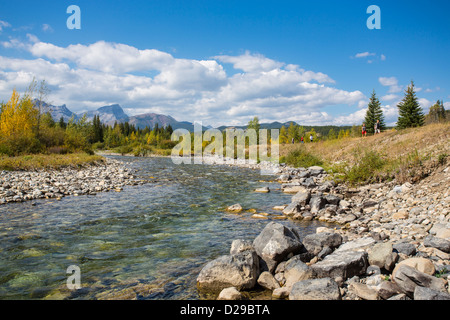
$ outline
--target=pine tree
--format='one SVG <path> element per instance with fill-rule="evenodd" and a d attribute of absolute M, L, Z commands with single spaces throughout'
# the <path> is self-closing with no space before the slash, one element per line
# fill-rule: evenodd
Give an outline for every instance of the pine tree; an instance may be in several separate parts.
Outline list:
<path fill-rule="evenodd" d="M 380 122 L 380 131 L 382 131 L 385 127 L 383 111 L 382 111 L 380 102 L 378 98 L 376 96 L 375 90 L 373 90 L 368 106 L 365 117 L 364 121 L 366 125 L 367 132 L 373 134 L 374 134 L 374 126 L 377 122 L 378 119 Z"/>
<path fill-rule="evenodd" d="M 413 80 L 410 85 L 405 91 L 405 96 L 403 100 L 398 104 L 399 118 L 398 116 L 397 127 L 400 129 L 423 126 L 424 124 L 424 115 L 423 111 L 418 102 L 417 97 L 415 93 Z"/>

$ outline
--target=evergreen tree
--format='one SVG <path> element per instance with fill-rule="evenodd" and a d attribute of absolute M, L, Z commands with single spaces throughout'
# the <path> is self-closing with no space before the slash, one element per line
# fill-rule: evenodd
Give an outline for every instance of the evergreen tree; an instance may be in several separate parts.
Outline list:
<path fill-rule="evenodd" d="M 410 85 L 405 91 L 405 96 L 403 100 L 398 104 L 399 118 L 398 116 L 397 127 L 401 129 L 412 127 L 419 127 L 424 125 L 424 114 L 422 109 L 419 104 L 417 97 L 415 93 L 413 80 Z"/>
<path fill-rule="evenodd" d="M 67 125 L 63 117 L 61 116 L 60 120 L 59 121 L 59 127 L 63 129 L 66 129 Z"/>
<path fill-rule="evenodd" d="M 380 130 L 382 131 L 385 127 L 383 111 L 382 111 L 380 102 L 378 98 L 376 96 L 375 90 L 373 90 L 368 106 L 365 117 L 364 121 L 366 125 L 366 129 L 368 133 L 374 134 L 374 126 L 377 122 L 378 119 L 380 122 Z"/>

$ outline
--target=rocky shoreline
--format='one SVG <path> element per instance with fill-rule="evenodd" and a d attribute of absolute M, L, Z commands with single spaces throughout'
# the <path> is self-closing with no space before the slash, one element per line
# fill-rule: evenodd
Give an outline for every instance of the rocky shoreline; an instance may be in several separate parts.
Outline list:
<path fill-rule="evenodd" d="M 134 171 L 126 167 L 119 161 L 112 159 L 106 158 L 102 161 L 99 161 L 93 164 L 86 165 L 80 168 L 68 167 L 57 169 L 51 169 L 31 171 L 0 171 L 0 205 L 17 202 L 31 201 L 41 199 L 55 199 L 60 200 L 64 197 L 69 196 L 94 195 L 100 192 L 113 191 L 122 191 L 124 186 L 143 184 L 144 182 L 138 179 L 133 175 Z"/>
<path fill-rule="evenodd" d="M 440 167 L 428 177 L 415 184 L 407 183 L 397 185 L 395 181 L 352 188 L 342 185 L 336 185 L 325 171 L 319 167 L 293 169 L 282 165 L 278 167 L 264 163 L 247 165 L 255 169 L 274 169 L 283 191 L 292 194 L 292 202 L 274 208 L 282 211 L 282 215 L 293 220 L 317 220 L 336 224 L 335 228 L 317 228 L 316 233 L 300 239 L 296 230 L 274 221 L 269 222 L 254 241 L 239 239 L 233 241 L 229 255 L 221 256 L 205 265 L 197 277 L 197 286 L 200 292 L 214 293 L 219 299 L 232 300 L 245 299 L 247 290 L 262 289 L 271 292 L 272 299 L 312 300 L 450 300 L 450 171 L 450 167 Z M 240 212 L 240 204 L 229 206 L 229 211 Z M 268 192 L 268 187 L 261 187 Z"/>

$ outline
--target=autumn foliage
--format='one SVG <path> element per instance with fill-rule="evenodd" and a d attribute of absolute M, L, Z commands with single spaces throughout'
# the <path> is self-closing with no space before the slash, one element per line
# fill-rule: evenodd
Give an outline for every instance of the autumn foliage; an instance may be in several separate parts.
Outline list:
<path fill-rule="evenodd" d="M 20 97 L 19 93 L 15 90 L 14 90 L 10 99 L 6 104 L 2 104 L 0 116 L 0 153 L 5 153 L 11 155 L 19 154 L 25 152 L 35 152 L 39 146 L 39 142 L 36 138 L 36 129 L 38 110 L 34 108 L 31 98 L 27 95 Z"/>

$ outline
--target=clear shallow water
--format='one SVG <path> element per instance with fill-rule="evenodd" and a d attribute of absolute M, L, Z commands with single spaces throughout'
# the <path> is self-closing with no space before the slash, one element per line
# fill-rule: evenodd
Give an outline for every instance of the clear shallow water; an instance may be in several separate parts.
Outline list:
<path fill-rule="evenodd" d="M 105 298 L 124 299 L 133 298 L 158 299 L 200 299 L 196 286 L 196 277 L 204 264 L 220 255 L 228 254 L 231 243 L 235 238 L 253 240 L 270 220 L 281 213 L 273 210 L 272 206 L 290 203 L 291 196 L 274 189 L 281 187 L 269 176 L 261 176 L 257 170 L 222 166 L 196 165 L 173 165 L 170 158 L 141 158 L 113 157 L 125 162 L 131 167 L 139 170 L 137 175 L 152 182 L 142 186 L 126 186 L 122 192 L 100 193 L 94 196 L 65 197 L 61 201 L 51 200 L 35 201 L 35 207 L 29 202 L 0 206 L 0 299 L 96 299 Z M 80 266 L 82 290 L 69 291 L 66 287 L 67 276 L 66 270 L 71 265 Z M 271 214 L 268 219 L 251 219 L 252 213 L 232 214 L 223 211 L 226 207 L 239 202 L 245 209 L 254 209 Z M 315 232 L 315 228 L 325 224 L 314 222 L 298 223 L 286 220 L 276 221 L 296 227 L 301 237 Z M 257 187 L 268 186 L 273 190 L 267 194 L 253 192 Z"/>

